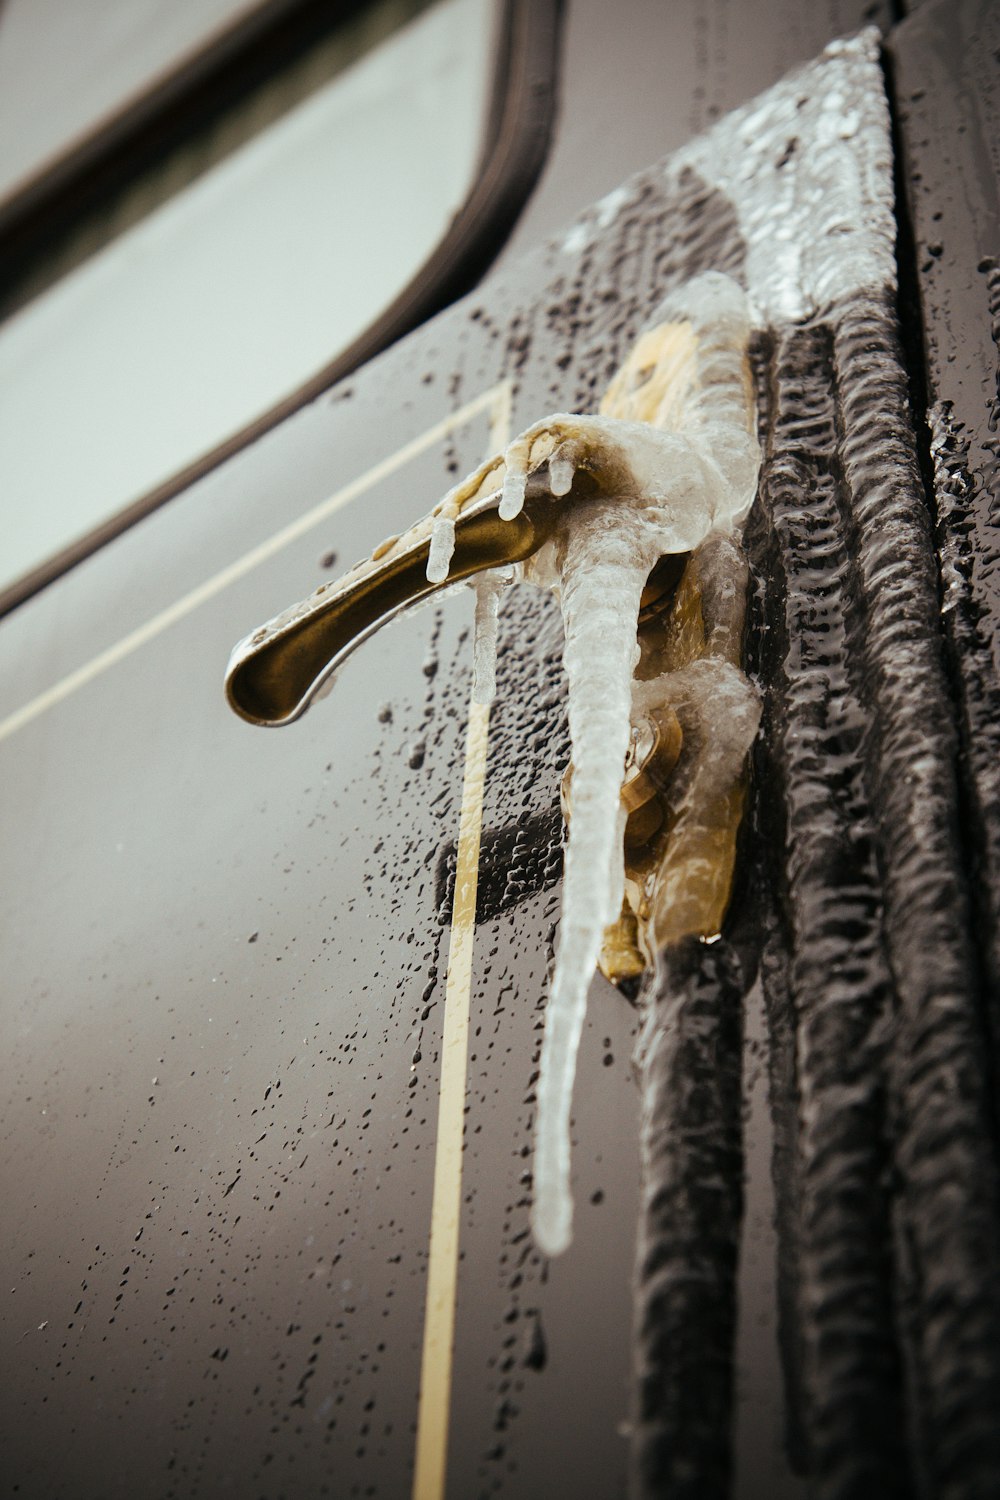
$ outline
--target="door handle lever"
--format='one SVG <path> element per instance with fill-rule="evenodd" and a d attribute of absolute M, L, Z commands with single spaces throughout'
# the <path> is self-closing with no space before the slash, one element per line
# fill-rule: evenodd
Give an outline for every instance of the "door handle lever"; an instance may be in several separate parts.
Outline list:
<path fill-rule="evenodd" d="M 311 596 L 287 609 L 240 641 L 232 652 L 225 680 L 226 697 L 235 712 L 250 723 L 277 728 L 299 719 L 354 649 L 397 614 L 442 590 L 486 570 L 523 561 L 538 551 L 551 535 L 562 507 L 554 505 L 542 474 L 531 477 L 523 510 L 512 520 L 499 519 L 500 488 L 478 495 L 459 512 L 455 525 L 455 548 L 446 579 L 432 583 L 426 577 L 434 517 L 426 517 L 399 537 L 388 539 L 335 583 L 323 584 Z M 487 483 L 496 460 L 481 469 Z"/>
<path fill-rule="evenodd" d="M 432 512 L 399 537 L 389 538 L 336 582 L 325 584 L 242 639 L 232 651 L 225 678 L 225 693 L 232 710 L 251 724 L 276 728 L 295 722 L 324 691 L 352 652 L 398 613 L 480 573 L 527 561 L 555 535 L 568 509 L 597 488 L 597 481 L 583 469 L 576 474 L 571 495 L 553 497 L 547 463 L 528 475 L 523 508 L 509 520 L 501 517 L 502 489 L 495 481 L 503 472 L 501 456 L 489 460 Z M 682 574 L 687 553 L 667 555 L 654 570 L 643 593 L 639 630 L 665 611 Z M 445 578 L 429 582 L 427 575 L 435 519 L 446 507 L 454 512 L 454 547 Z"/>

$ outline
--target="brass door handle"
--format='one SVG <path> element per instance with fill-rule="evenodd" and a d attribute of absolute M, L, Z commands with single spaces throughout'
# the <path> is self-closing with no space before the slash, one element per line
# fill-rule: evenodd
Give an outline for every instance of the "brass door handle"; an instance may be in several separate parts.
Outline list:
<path fill-rule="evenodd" d="M 456 519 L 455 548 L 446 580 L 429 583 L 426 574 L 431 535 L 431 518 L 426 518 L 400 537 L 387 540 L 336 583 L 326 584 L 240 641 L 232 652 L 225 679 L 226 697 L 235 712 L 250 723 L 274 728 L 299 719 L 355 648 L 400 612 L 439 591 L 489 569 L 526 560 L 550 537 L 562 507 L 553 502 L 543 475 L 532 476 L 523 510 L 512 520 L 499 519 L 500 489 L 466 506 Z"/>
<path fill-rule="evenodd" d="M 455 520 L 455 547 L 445 580 L 430 582 L 427 570 L 434 516 L 426 517 L 401 536 L 386 540 L 338 581 L 321 585 L 312 595 L 279 614 L 240 641 L 232 651 L 225 678 L 226 698 L 234 711 L 251 724 L 277 728 L 298 720 L 353 651 L 397 614 L 440 591 L 492 569 L 526 561 L 551 538 L 569 507 L 592 487 L 586 471 L 578 472 L 571 494 L 553 498 L 546 465 L 529 475 L 523 509 L 511 519 L 500 518 L 500 487 L 466 504 Z M 673 600 L 688 554 L 670 554 L 653 571 L 642 597 L 639 631 L 661 618 Z M 495 459 L 478 473 L 490 475 Z"/>

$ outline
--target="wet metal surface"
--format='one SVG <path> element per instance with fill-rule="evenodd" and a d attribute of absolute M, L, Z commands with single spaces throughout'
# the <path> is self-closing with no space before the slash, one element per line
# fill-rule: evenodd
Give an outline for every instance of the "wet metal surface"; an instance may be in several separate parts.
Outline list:
<path fill-rule="evenodd" d="M 960 797 L 976 786 L 967 711 L 957 763 L 931 541 L 890 297 L 886 291 L 828 306 L 760 341 L 756 367 L 768 451 L 753 544 L 756 583 L 748 649 L 768 700 L 742 894 L 723 942 L 677 957 L 671 985 L 633 1004 L 595 976 L 577 1086 L 574 1134 L 578 1231 L 570 1252 L 547 1268 L 528 1237 L 531 1133 L 542 1009 L 558 909 L 559 784 L 567 753 L 558 615 L 550 601 L 518 592 L 505 606 L 489 754 L 471 1027 L 449 1481 L 452 1495 L 625 1495 L 630 1423 L 652 1494 L 813 1494 L 992 1495 L 998 1470 L 995 1145 L 978 930 L 970 920 Z M 0 795 L 11 858 L 4 886 L 4 1323 L 7 1381 L 0 1423 L 6 1477 L 23 1497 L 315 1495 L 405 1495 L 412 1467 L 448 928 L 441 919 L 451 884 L 469 678 L 471 600 L 456 598 L 390 626 L 345 665 L 333 697 L 280 737 L 247 730 L 225 708 L 218 682 L 232 641 L 268 615 L 423 512 L 489 448 L 482 415 L 443 435 L 315 528 L 272 550 L 0 742 Z M 545 250 L 424 330 L 7 619 L 0 632 L 6 711 L 14 711 L 503 377 L 515 381 L 515 428 L 548 410 L 591 408 L 665 286 L 711 264 L 739 277 L 746 258 L 735 213 L 690 169 L 674 180 L 644 173 L 577 258 Z M 640 1205 L 639 1134 L 646 1156 L 638 1387 L 632 1388 L 631 1282 Z M 760 1129 L 760 1018 L 743 1023 L 736 1002 L 761 970 L 772 1120 Z M 757 1420 L 788 1443 L 762 1459 L 733 1403 L 754 1380 Z M 741 1321 L 758 1294 L 769 1354 L 758 1369 L 736 1370 L 733 1351 L 758 1350 Z M 773 1173 L 777 1267 L 748 1268 L 772 1247 L 752 1217 L 767 1200 Z M 982 559 L 986 503 L 973 483 L 967 531 Z M 990 441 L 988 408 L 971 405 L 968 432 Z"/>

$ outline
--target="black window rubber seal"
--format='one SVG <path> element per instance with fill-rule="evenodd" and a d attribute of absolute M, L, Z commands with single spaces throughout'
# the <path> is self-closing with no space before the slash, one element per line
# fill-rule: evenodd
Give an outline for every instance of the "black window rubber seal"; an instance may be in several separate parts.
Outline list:
<path fill-rule="evenodd" d="M 479 164 L 469 194 L 433 252 L 388 307 L 357 339 L 287 396 L 164 481 L 0 591 L 0 617 L 16 608 L 142 519 L 179 494 L 474 287 L 503 248 L 540 175 L 549 152 L 558 101 L 558 69 L 563 0 L 497 0 L 494 67 Z M 171 94 L 170 109 L 184 108 L 184 101 Z M 6 236 L 0 220 L 0 247 Z"/>

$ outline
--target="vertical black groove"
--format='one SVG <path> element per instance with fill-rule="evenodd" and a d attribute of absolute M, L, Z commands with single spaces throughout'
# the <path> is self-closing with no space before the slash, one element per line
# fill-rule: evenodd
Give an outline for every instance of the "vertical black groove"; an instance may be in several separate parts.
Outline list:
<path fill-rule="evenodd" d="M 833 461 L 837 442 L 828 329 L 818 326 L 789 330 L 778 339 L 771 372 L 769 443 L 761 484 L 761 518 L 756 536 L 771 598 L 760 666 L 768 690 L 765 759 L 768 796 L 783 804 L 783 817 L 766 816 L 768 879 L 778 902 L 763 972 L 775 1056 L 784 1057 L 776 1123 L 779 1289 L 793 1459 L 809 1474 L 817 1497 L 909 1494 L 892 1282 L 885 1074 L 890 981 L 882 945 L 882 919 L 872 813 L 866 797 L 863 744 L 866 720 L 850 666 L 858 616 L 857 584 L 844 527 Z"/>
<path fill-rule="evenodd" d="M 969 877 L 984 991 L 984 1009 L 992 1047 L 994 1096 L 1000 1099 L 1000 711 L 995 644 L 990 642 L 990 611 L 984 609 L 975 581 L 982 564 L 982 518 L 997 511 L 983 491 L 989 480 L 973 468 L 970 439 L 948 400 L 928 405 L 935 383 L 931 371 L 943 358 L 929 349 L 924 314 L 924 290 L 914 217 L 920 195 L 920 173 L 913 170 L 931 141 L 917 142 L 913 100 L 903 109 L 898 80 L 899 60 L 888 46 L 882 56 L 892 128 L 897 236 L 896 240 L 898 328 L 909 376 L 909 391 L 921 478 L 933 512 L 947 673 L 955 703 L 959 742 L 958 781 L 960 832 Z M 986 280 L 986 311 L 994 343 L 1000 351 L 1000 279 L 996 265 L 988 256 L 976 267 Z M 1000 391 L 1000 364 L 995 373 Z"/>
<path fill-rule="evenodd" d="M 781 714 L 774 686 L 788 642 L 781 626 L 785 594 L 777 540 L 766 511 L 766 463 L 760 496 L 751 513 L 744 537 L 753 585 L 749 594 L 746 650 L 747 670 L 763 689 L 761 730 L 753 751 L 752 796 L 749 812 L 752 854 L 752 879 L 760 896 L 759 915 L 762 940 L 760 966 L 768 1039 L 768 1089 L 773 1138 L 771 1173 L 775 1204 L 777 1333 L 784 1388 L 784 1445 L 792 1468 L 803 1475 L 808 1469 L 807 1417 L 804 1408 L 803 1346 L 798 1313 L 799 1251 L 802 1188 L 798 1148 L 799 1099 L 796 1054 L 796 1007 L 790 984 L 789 955 L 792 944 L 785 903 L 780 898 L 788 833 L 779 756 Z M 758 439 L 766 455 L 777 410 L 778 393 L 771 375 L 773 338 L 760 339 L 751 349 L 758 408 Z"/>
<path fill-rule="evenodd" d="M 936 537 L 941 574 L 942 607 L 948 650 L 948 668 L 959 706 L 960 770 L 963 799 L 962 832 L 968 848 L 976 926 L 984 972 L 985 1008 L 992 1048 L 994 1097 L 1000 1098 L 1000 696 L 992 654 L 972 582 L 976 566 L 976 510 L 982 504 L 981 479 L 973 470 L 969 443 L 948 402 L 938 402 L 930 412 L 933 487 L 936 503 Z"/>
<path fill-rule="evenodd" d="M 953 708 L 944 675 L 933 551 L 908 414 L 906 386 L 887 292 L 883 299 L 858 296 L 834 309 L 834 363 L 842 433 L 840 457 L 854 524 L 867 623 L 865 666 L 873 729 L 868 739 L 872 796 L 878 819 L 888 946 L 898 1006 L 891 1062 L 901 1229 L 913 1276 L 912 1295 L 921 1409 L 915 1419 L 925 1437 L 934 1500 L 962 1500 L 995 1494 L 1000 1465 L 1000 1282 L 997 1166 L 986 1051 L 959 843 Z"/>
<path fill-rule="evenodd" d="M 784 1445 L 791 1468 L 801 1475 L 809 1471 L 809 1423 L 806 1399 L 805 1356 L 799 1313 L 800 1224 L 803 1188 L 798 1153 L 799 1100 L 796 1059 L 796 1008 L 790 986 L 787 942 L 775 910 L 765 911 L 765 946 L 760 960 L 768 1040 L 768 1083 L 773 1134 L 772 1181 L 775 1202 L 777 1333 L 784 1394 Z"/>
<path fill-rule="evenodd" d="M 708 947 L 692 940 L 664 958 L 664 972 L 647 990 L 638 1054 L 642 1093 L 640 1140 L 642 1174 L 635 1298 L 635 1407 L 633 1429 L 633 1493 L 637 1500 L 724 1500 L 729 1495 L 738 1237 L 742 1211 L 741 1063 L 743 971 L 734 951 L 725 941 Z"/>

